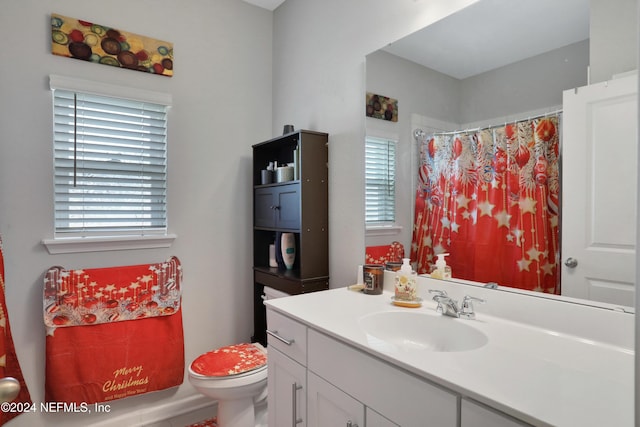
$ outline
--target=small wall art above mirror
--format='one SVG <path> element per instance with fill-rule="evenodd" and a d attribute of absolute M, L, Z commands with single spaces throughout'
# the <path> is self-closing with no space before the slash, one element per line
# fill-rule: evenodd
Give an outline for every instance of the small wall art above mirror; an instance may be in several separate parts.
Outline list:
<path fill-rule="evenodd" d="M 397 122 L 366 117 L 366 138 L 386 141 L 395 149 L 395 212 L 391 220 L 366 220 L 366 247 L 401 242 L 419 273 L 429 273 L 437 253 L 447 252 L 454 279 L 480 283 L 497 282 L 502 289 L 551 294 L 574 300 L 603 302 L 602 306 L 621 306 L 630 311 L 634 304 L 637 171 L 637 2 L 622 0 L 522 0 L 479 0 L 463 10 L 366 56 L 366 92 L 397 100 Z M 614 104 L 608 100 L 613 97 L 622 101 Z"/>

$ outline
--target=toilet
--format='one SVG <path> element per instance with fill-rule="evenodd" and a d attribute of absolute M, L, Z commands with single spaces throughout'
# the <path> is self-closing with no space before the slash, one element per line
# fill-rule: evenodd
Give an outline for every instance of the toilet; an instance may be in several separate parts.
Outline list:
<path fill-rule="evenodd" d="M 262 424 L 261 419 L 266 418 L 267 374 L 267 350 L 258 343 L 244 343 L 219 348 L 203 354 L 196 358 L 189 367 L 189 381 L 200 393 L 218 402 L 217 413 L 217 423 L 219 427 L 255 427 Z"/>

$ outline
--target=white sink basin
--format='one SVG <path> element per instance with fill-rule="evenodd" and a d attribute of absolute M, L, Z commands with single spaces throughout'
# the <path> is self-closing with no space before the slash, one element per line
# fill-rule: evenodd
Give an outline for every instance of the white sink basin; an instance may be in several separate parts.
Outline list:
<path fill-rule="evenodd" d="M 359 320 L 360 326 L 366 334 L 369 346 L 379 351 L 389 353 L 440 352 L 457 352 L 473 350 L 484 346 L 488 341 L 488 337 L 482 332 L 463 322 L 473 322 L 473 320 L 463 320 L 440 315 L 405 311 L 394 311 L 392 312 L 379 312 L 363 316 Z"/>

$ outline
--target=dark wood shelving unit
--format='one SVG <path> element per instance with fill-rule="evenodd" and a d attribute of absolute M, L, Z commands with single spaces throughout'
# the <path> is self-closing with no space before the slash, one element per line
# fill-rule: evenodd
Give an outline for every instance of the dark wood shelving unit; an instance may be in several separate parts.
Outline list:
<path fill-rule="evenodd" d="M 293 295 L 327 289 L 329 284 L 328 237 L 328 133 L 300 130 L 253 145 L 254 218 L 253 223 L 254 317 L 254 333 L 252 340 L 266 345 L 266 313 L 263 301 L 263 292 L 265 286 Z M 296 257 L 292 270 L 269 266 L 269 245 L 274 243 L 279 232 L 291 232 L 295 234 L 296 248 Z M 270 162 L 276 162 L 280 165 L 297 163 L 296 173 L 293 180 L 279 183 L 261 184 L 261 172 Z M 296 162 L 294 155 L 296 148 L 298 153 Z"/>

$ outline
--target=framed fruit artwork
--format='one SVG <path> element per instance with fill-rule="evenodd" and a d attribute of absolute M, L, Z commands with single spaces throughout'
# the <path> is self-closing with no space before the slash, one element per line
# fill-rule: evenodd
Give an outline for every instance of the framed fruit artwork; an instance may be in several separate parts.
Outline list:
<path fill-rule="evenodd" d="M 389 121 L 396 122 L 398 121 L 398 101 L 395 99 L 373 93 L 367 92 L 366 97 L 366 116 Z"/>
<path fill-rule="evenodd" d="M 52 13 L 51 18 L 52 42 L 52 54 L 112 66 L 172 77 L 174 68 L 173 49 L 174 44 L 119 30 L 106 26 L 83 20 L 68 17 Z"/>

